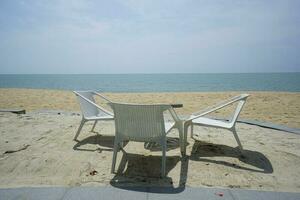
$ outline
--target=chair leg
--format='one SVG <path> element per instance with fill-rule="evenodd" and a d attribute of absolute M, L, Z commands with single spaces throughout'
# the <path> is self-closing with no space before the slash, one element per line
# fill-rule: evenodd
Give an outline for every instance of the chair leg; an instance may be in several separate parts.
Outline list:
<path fill-rule="evenodd" d="M 118 142 L 117 138 L 115 138 L 114 145 L 114 149 L 112 162 L 111 173 L 114 173 L 115 171 L 115 167 L 116 163 L 117 155 L 119 148 L 119 140 Z"/>
<path fill-rule="evenodd" d="M 182 122 L 178 128 L 179 134 L 179 138 L 180 150 L 183 157 L 184 154 L 184 141 L 183 143 L 184 139 L 184 126 L 183 128 L 184 124 Z"/>
<path fill-rule="evenodd" d="M 242 145 L 240 141 L 237 133 L 235 127 L 230 130 L 232 131 L 237 142 L 241 152 L 243 151 L 243 149 Z"/>
<path fill-rule="evenodd" d="M 77 136 L 78 137 L 83 126 L 86 121 L 83 119 L 82 119 L 81 123 L 74 138 L 74 140 L 77 140 Z"/>
<path fill-rule="evenodd" d="M 187 139 L 188 131 L 188 126 L 186 123 L 184 126 L 183 137 L 183 139 L 181 143 L 182 143 L 182 148 L 181 153 L 182 151 L 182 156 L 185 156 L 186 154 Z"/>
<path fill-rule="evenodd" d="M 96 125 L 98 121 L 96 119 L 91 130 L 91 132 L 93 132 Z"/>
<path fill-rule="evenodd" d="M 161 142 L 162 152 L 162 163 L 161 176 L 164 177 L 166 176 L 166 147 L 167 149 L 166 145 L 166 141 L 164 138 Z"/>
<path fill-rule="evenodd" d="M 195 125 L 191 124 L 191 138 L 193 138 L 194 134 L 194 126 Z"/>

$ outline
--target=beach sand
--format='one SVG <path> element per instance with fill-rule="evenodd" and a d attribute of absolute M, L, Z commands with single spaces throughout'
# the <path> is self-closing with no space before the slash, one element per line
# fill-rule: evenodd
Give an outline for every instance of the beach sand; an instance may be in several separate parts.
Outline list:
<path fill-rule="evenodd" d="M 40 112 L 36 110 L 57 110 L 74 111 L 79 110 L 75 97 L 71 92 L 47 90 L 7 89 L 0 89 L 0 108 L 22 108 L 32 112 L 22 115 L 7 113 L 0 113 L 0 184 L 0 188 L 30 186 L 95 186 L 112 185 L 116 187 L 135 185 L 168 186 L 176 189 L 184 186 L 199 187 L 214 187 L 241 188 L 274 191 L 300 192 L 300 135 L 238 123 L 237 130 L 245 150 L 243 156 L 239 152 L 236 142 L 231 132 L 210 128 L 195 127 L 195 133 L 199 133 L 197 142 L 188 137 L 187 157 L 183 159 L 180 154 L 177 131 L 173 131 L 168 135 L 169 139 L 167 155 L 167 177 L 163 179 L 159 178 L 161 166 L 161 152 L 158 147 L 144 148 L 144 143 L 129 142 L 124 148 L 127 154 L 119 152 L 117 166 L 119 174 L 110 174 L 114 129 L 113 122 L 101 122 L 96 125 L 95 132 L 90 132 L 93 123 L 86 123 L 79 137 L 79 142 L 72 141 L 81 120 L 81 116 L 75 113 L 50 113 Z M 250 92 L 251 96 L 241 114 L 241 118 L 268 121 L 294 127 L 299 127 L 299 93 L 278 93 Z M 182 116 L 204 108 L 238 93 L 162 93 L 122 94 L 105 94 L 113 100 L 143 103 L 184 103 L 184 108 L 175 110 Z M 215 114 L 228 114 L 229 110 Z"/>
<path fill-rule="evenodd" d="M 176 131 L 172 131 L 168 136 L 170 141 L 168 145 L 167 158 L 167 177 L 163 179 L 159 178 L 161 166 L 161 152 L 156 146 L 146 149 L 143 143 L 129 142 L 124 148 L 127 154 L 119 152 L 117 164 L 118 174 L 110 174 L 112 153 L 114 129 L 113 122 L 98 123 L 94 132 L 90 132 L 93 123 L 87 123 L 79 137 L 79 142 L 72 141 L 81 119 L 79 115 L 53 114 L 46 114 L 40 113 L 20 115 L 5 113 L 0 113 L 1 138 L 0 143 L 0 187 L 49 186 L 97 186 L 112 185 L 117 187 L 143 185 L 152 186 L 165 186 L 177 189 L 184 186 L 197 187 L 215 187 L 242 188 L 273 191 L 279 191 L 300 192 L 300 137 L 299 135 L 238 123 L 237 129 L 245 151 L 242 157 L 233 136 L 229 131 L 196 127 L 195 133 L 199 133 L 199 142 L 188 138 L 187 157 L 182 160 L 178 144 L 178 135 Z"/>
<path fill-rule="evenodd" d="M 295 128 L 300 128 L 300 93 L 274 92 L 246 92 L 251 95 L 248 99 L 242 112 L 239 118 L 246 119 L 251 119 L 279 124 Z M 75 96 L 71 91 L 49 90 L 25 89 L 0 89 L 0 108 L 22 108 L 31 111 L 44 109 L 53 110 L 80 111 L 80 109 Z M 242 92 L 213 92 L 209 93 L 199 92 L 193 93 L 103 93 L 113 101 L 140 103 L 183 103 L 183 108 L 175 110 L 180 114 L 189 115 L 192 113 L 206 108 L 240 93 Z M 218 111 L 215 116 L 227 116 L 232 113 L 232 108 Z M 101 105 L 106 102 L 99 101 L 97 102 Z"/>

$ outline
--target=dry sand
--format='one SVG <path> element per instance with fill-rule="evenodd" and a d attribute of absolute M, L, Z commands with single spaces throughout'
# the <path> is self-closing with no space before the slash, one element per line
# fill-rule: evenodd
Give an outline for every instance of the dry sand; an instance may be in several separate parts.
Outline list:
<path fill-rule="evenodd" d="M 252 95 L 249 97 L 245 106 L 239 118 L 252 119 L 270 122 L 296 128 L 300 128 L 300 93 L 272 92 L 247 92 Z M 0 108 L 22 108 L 28 111 L 38 110 L 42 109 L 74 111 L 78 111 L 80 110 L 74 94 L 70 91 L 50 90 L 22 89 L 0 89 Z M 218 102 L 239 94 L 239 92 L 228 92 L 208 93 L 199 92 L 195 93 L 107 93 L 106 96 L 115 101 L 133 102 L 140 103 L 183 103 L 183 109 L 176 109 L 177 113 L 188 115 L 199 110 L 201 110 Z M 221 111 L 216 115 L 227 115 L 233 110 L 227 109 L 225 111 Z M 97 102 L 100 104 L 103 102 L 99 101 Z"/>
<path fill-rule="evenodd" d="M 169 136 L 171 141 L 168 145 L 167 160 L 167 178 L 163 179 L 159 178 L 161 163 L 161 152 L 155 147 L 145 149 L 143 143 L 130 142 L 124 147 L 127 154 L 119 153 L 117 165 L 119 169 L 119 174 L 110 174 L 114 128 L 113 122 L 98 123 L 94 132 L 90 132 L 93 123 L 87 123 L 79 137 L 80 143 L 72 140 L 82 117 L 77 115 L 53 114 L 31 114 L 19 115 L 7 113 L 0 113 L 1 138 L 0 143 L 0 187 L 43 186 L 85 186 L 112 185 L 118 187 L 133 185 L 142 185 L 165 186 L 176 188 L 185 185 L 195 187 L 220 187 L 241 188 L 276 191 L 300 192 L 300 135 L 277 131 L 244 124 L 238 124 L 237 129 L 245 149 L 244 156 L 241 156 L 236 143 L 232 134 L 224 130 L 201 128 L 196 128 L 195 132 L 200 134 L 198 142 L 188 138 L 187 159 L 182 159 L 179 152 L 177 131 L 173 131 Z"/>
<path fill-rule="evenodd" d="M 195 187 L 205 186 L 255 189 L 262 190 L 300 192 L 300 135 L 277 131 L 244 124 L 238 124 L 237 129 L 242 143 L 245 149 L 244 156 L 239 153 L 232 133 L 222 130 L 196 127 L 195 132 L 200 133 L 198 142 L 188 138 L 187 159 L 181 159 L 177 139 L 178 135 L 175 130 L 168 135 L 171 141 L 168 145 L 167 160 L 167 178 L 163 179 L 159 178 L 160 173 L 161 153 L 156 146 L 146 150 L 142 143 L 129 142 L 125 147 L 127 154 L 119 153 L 117 165 L 119 169 L 119 174 L 110 174 L 114 129 L 113 122 L 98 123 L 94 132 L 90 132 L 92 123 L 85 125 L 78 142 L 72 141 L 81 119 L 80 115 L 56 114 L 49 114 L 33 112 L 23 115 L 19 115 L 7 113 L 0 113 L 0 187 L 43 186 L 85 186 L 112 185 L 118 187 L 126 185 L 158 185 L 178 188 L 185 185 Z M 277 93 L 251 92 L 251 96 L 242 113 L 241 118 L 263 120 L 299 128 L 300 122 L 299 112 L 300 100 L 300 93 Z M 44 109 L 50 109 L 75 111 L 79 109 L 73 93 L 66 91 L 14 89 L 0 89 L 0 108 L 23 108 L 29 111 Z M 160 93 L 122 94 L 106 94 L 113 100 L 143 103 L 184 103 L 184 108 L 175 110 L 184 115 L 204 108 L 238 93 Z M 216 113 L 217 115 L 228 114 L 229 110 L 224 112 Z"/>

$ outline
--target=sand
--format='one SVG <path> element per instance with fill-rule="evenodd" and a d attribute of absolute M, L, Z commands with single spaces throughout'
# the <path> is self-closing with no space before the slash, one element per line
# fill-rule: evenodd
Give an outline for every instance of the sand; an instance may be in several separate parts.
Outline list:
<path fill-rule="evenodd" d="M 300 128 L 300 93 L 274 92 L 247 92 L 252 95 L 249 97 L 245 106 L 240 116 L 240 118 L 257 120 L 270 122 L 296 128 Z M 76 111 L 80 110 L 74 94 L 70 91 L 50 90 L 22 89 L 0 89 L 0 108 L 22 108 L 30 111 L 44 109 L 57 110 Z M 241 93 L 242 92 L 225 92 L 211 93 L 198 92 L 194 93 L 105 93 L 106 96 L 115 101 L 138 103 L 183 103 L 183 108 L 175 110 L 180 114 L 189 115 L 194 112 L 201 110 L 216 103 Z M 224 116 L 228 115 L 233 111 L 230 108 L 223 111 L 219 111 L 216 115 Z M 106 103 L 98 100 L 98 104 Z"/>
<path fill-rule="evenodd" d="M 72 141 L 81 120 L 81 115 L 58 112 L 48 113 L 36 111 L 41 109 L 74 111 L 79 110 L 76 100 L 71 92 L 65 91 L 14 89 L 0 89 L 0 108 L 24 108 L 29 112 L 23 116 L 9 113 L 0 113 L 0 188 L 31 186 L 96 186 L 111 185 L 118 187 L 131 185 L 166 186 L 175 188 L 181 188 L 185 186 L 198 187 L 215 187 L 238 188 L 277 191 L 300 192 L 300 135 L 238 123 L 237 130 L 245 150 L 242 156 L 231 132 L 210 128 L 195 127 L 195 133 L 199 133 L 198 140 L 188 139 L 187 158 L 181 158 L 178 142 L 178 131 L 173 131 L 168 135 L 169 139 L 167 155 L 167 178 L 160 179 L 161 153 L 157 147 L 145 148 L 143 143 L 129 142 L 124 149 L 127 153 L 119 152 L 117 165 L 118 169 L 118 174 L 111 174 L 112 148 L 114 136 L 114 126 L 113 122 L 98 123 L 94 132 L 90 132 L 92 122 L 85 125 L 79 137 L 79 142 Z M 241 118 L 269 121 L 293 127 L 299 127 L 299 93 L 278 93 L 250 92 L 251 96 L 242 113 Z M 182 116 L 205 107 L 237 93 L 145 93 L 141 94 L 105 94 L 113 100 L 146 103 L 184 103 L 184 108 L 175 110 Z M 229 109 L 216 115 L 229 114 Z"/>
<path fill-rule="evenodd" d="M 124 149 L 127 153 L 119 152 L 117 164 L 118 174 L 110 174 L 114 129 L 113 122 L 98 123 L 94 132 L 90 132 L 93 123 L 87 123 L 79 137 L 79 143 L 72 140 L 82 117 L 77 115 L 57 114 L 46 114 L 38 113 L 19 115 L 7 113 L 0 113 L 1 138 L 0 143 L 0 188 L 32 186 L 96 186 L 111 185 L 118 187 L 133 185 L 164 186 L 175 188 L 181 188 L 185 186 L 198 187 L 212 187 L 241 188 L 274 191 L 300 192 L 300 135 L 277 131 L 244 124 L 238 124 L 237 129 L 242 143 L 245 149 L 244 156 L 241 155 L 233 136 L 229 131 L 197 127 L 194 133 L 200 133 L 197 141 L 188 138 L 187 156 L 185 159 L 181 158 L 178 143 L 178 135 L 176 131 L 172 131 L 168 136 L 170 141 L 168 145 L 167 158 L 167 178 L 160 179 L 161 153 L 155 146 L 145 150 L 143 143 L 129 142 Z"/>

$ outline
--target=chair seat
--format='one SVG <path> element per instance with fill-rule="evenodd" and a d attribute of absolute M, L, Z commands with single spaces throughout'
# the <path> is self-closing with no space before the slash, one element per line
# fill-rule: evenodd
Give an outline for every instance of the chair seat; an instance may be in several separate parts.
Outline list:
<path fill-rule="evenodd" d="M 165 122 L 165 130 L 167 134 L 171 129 L 172 129 L 175 124 L 175 122 Z"/>
<path fill-rule="evenodd" d="M 228 122 L 219 120 L 212 119 L 204 117 L 201 117 L 197 118 L 191 121 L 195 124 L 204 125 L 208 126 L 224 128 L 229 129 L 232 127 L 232 124 Z"/>
<path fill-rule="evenodd" d="M 100 115 L 94 116 L 85 117 L 86 120 L 112 120 L 115 118 L 113 116 L 109 115 L 102 115 L 104 114 Z"/>

